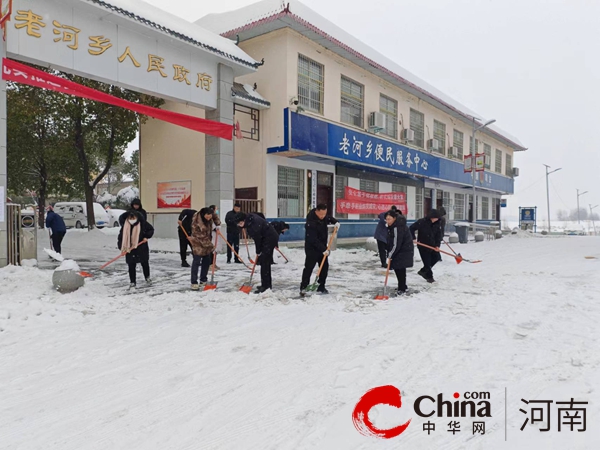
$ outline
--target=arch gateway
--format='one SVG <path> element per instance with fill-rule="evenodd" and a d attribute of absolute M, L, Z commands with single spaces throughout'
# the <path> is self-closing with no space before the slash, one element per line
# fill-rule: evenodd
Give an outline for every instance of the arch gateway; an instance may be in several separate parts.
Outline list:
<path fill-rule="evenodd" d="M 2 44 L 3 77 L 0 88 L 0 267 L 7 264 L 6 190 L 7 186 L 6 140 L 6 79 L 29 81 L 27 75 L 7 66 L 5 58 L 40 65 L 162 98 L 183 108 L 178 112 L 184 113 L 187 105 L 202 109 L 206 119 L 233 126 L 233 107 L 231 91 L 235 77 L 251 73 L 260 65 L 229 40 L 138 0 L 15 0 L 11 2 L 4 0 L 1 5 L 7 19 L 4 23 L 6 37 Z M 206 204 L 218 204 L 224 211 L 233 201 L 234 182 L 233 169 L 233 140 L 194 132 L 197 136 L 199 148 L 204 148 L 204 186 L 193 186 L 193 192 L 203 192 Z"/>

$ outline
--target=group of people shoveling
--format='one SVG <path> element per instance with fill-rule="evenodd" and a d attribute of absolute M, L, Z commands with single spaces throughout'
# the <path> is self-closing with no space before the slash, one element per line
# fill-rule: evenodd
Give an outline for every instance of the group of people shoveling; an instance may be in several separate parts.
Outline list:
<path fill-rule="evenodd" d="M 243 213 L 238 203 L 226 214 L 227 238 L 220 233 L 221 222 L 214 205 L 203 208 L 199 211 L 188 209 L 182 211 L 178 219 L 182 267 L 190 267 L 186 260 L 187 247 L 191 247 L 193 258 L 191 269 L 191 290 L 215 290 L 216 250 L 218 240 L 223 239 L 227 245 L 227 261 L 246 265 L 239 254 L 240 235 L 244 236 L 251 268 L 250 281 L 239 289 L 248 294 L 252 288 L 252 279 L 256 266 L 260 266 L 261 284 L 254 293 L 262 293 L 272 288 L 271 265 L 275 264 L 273 256 L 275 249 L 279 250 L 279 236 L 289 230 L 289 225 L 280 221 L 268 222 L 261 213 Z M 383 297 L 388 297 L 385 293 L 389 271 L 393 269 L 398 281 L 397 294 L 402 295 L 408 292 L 406 269 L 414 266 L 414 245 L 417 244 L 423 265 L 417 273 L 430 283 L 435 282 L 432 269 L 441 259 L 440 253 L 445 253 L 456 258 L 457 263 L 465 260 L 458 254 L 446 253 L 439 248 L 443 241 L 446 222 L 446 209 L 432 210 L 423 218 L 416 221 L 409 227 L 403 213 L 394 206 L 388 211 L 380 214 L 375 234 L 382 267 L 387 269 Z M 320 204 L 307 215 L 305 226 L 305 261 L 300 288 L 300 295 L 304 296 L 308 290 L 327 295 L 326 281 L 328 276 L 330 247 L 341 223 L 329 214 L 326 205 Z M 150 284 L 149 253 L 147 242 L 155 231 L 148 222 L 140 201 L 136 199 L 132 202 L 131 210 L 123 214 L 119 220 L 122 226 L 118 241 L 119 247 L 128 264 L 131 287 L 136 287 L 136 264 L 141 264 L 146 281 Z M 250 256 L 247 241 L 249 236 L 255 242 L 256 254 L 254 261 Z M 310 279 L 316 265 L 319 265 L 316 281 L 310 285 Z M 328 225 L 334 225 L 334 232 L 328 240 Z M 211 280 L 207 277 L 212 267 Z"/>

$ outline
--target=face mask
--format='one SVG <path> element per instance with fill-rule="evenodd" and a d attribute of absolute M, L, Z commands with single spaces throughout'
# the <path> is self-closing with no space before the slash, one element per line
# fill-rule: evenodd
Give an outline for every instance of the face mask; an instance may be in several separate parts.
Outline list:
<path fill-rule="evenodd" d="M 130 219 L 128 220 L 131 225 L 135 225 L 137 222 L 138 221 L 134 219 Z"/>

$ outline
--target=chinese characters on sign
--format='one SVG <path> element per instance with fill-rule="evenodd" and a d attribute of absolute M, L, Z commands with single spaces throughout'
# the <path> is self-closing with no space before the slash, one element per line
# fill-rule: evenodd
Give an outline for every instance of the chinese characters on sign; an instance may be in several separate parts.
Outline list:
<path fill-rule="evenodd" d="M 180 208 L 191 208 L 191 181 L 184 181 L 180 182 L 161 182 L 157 183 L 157 206 L 159 209 Z"/>
<path fill-rule="evenodd" d="M 338 213 L 353 214 L 377 214 L 391 210 L 391 206 L 396 206 L 405 216 L 407 212 L 406 194 L 402 192 L 382 193 L 381 194 L 368 192 L 359 190 L 349 187 L 345 187 L 345 195 L 343 199 L 338 199 L 336 203 L 336 210 Z"/>

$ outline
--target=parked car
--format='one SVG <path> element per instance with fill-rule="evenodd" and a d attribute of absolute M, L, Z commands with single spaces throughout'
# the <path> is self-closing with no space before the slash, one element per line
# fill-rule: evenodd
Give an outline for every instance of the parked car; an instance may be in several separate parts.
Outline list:
<path fill-rule="evenodd" d="M 54 211 L 63 218 L 66 226 L 70 228 L 74 227 L 79 229 L 87 227 L 87 210 L 85 202 L 59 202 L 54 205 Z M 110 220 L 108 215 L 100 203 L 93 203 L 96 227 L 103 228 L 110 225 Z"/>
<path fill-rule="evenodd" d="M 120 209 L 114 209 L 110 208 L 105 210 L 109 217 L 109 227 L 113 227 L 117 228 L 120 227 L 119 221 L 119 217 L 124 213 L 127 211 Z"/>

